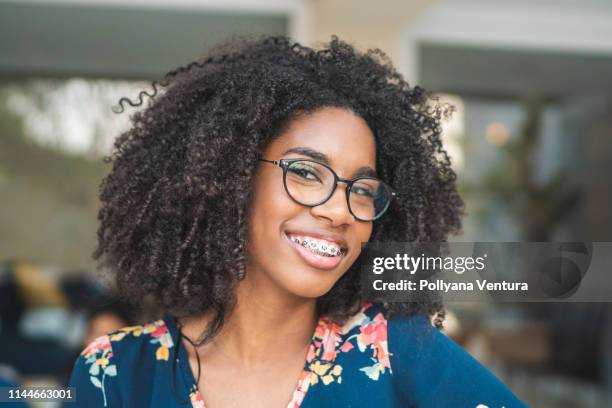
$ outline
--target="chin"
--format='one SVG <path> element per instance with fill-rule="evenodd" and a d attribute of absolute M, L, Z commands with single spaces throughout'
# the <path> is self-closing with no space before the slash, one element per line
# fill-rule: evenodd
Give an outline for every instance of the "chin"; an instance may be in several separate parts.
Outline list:
<path fill-rule="evenodd" d="M 328 292 L 330 291 L 333 286 L 334 285 L 327 287 L 319 289 L 315 289 L 299 288 L 302 290 L 293 292 L 295 295 L 304 298 L 313 299 L 318 298 L 324 295 Z"/>
<path fill-rule="evenodd" d="M 288 278 L 283 285 L 286 290 L 296 296 L 311 299 L 320 297 L 330 291 L 340 277 L 340 276 L 330 280 L 331 276 L 323 277 L 319 276 L 313 276 L 313 271 L 300 271 L 293 276 L 284 278 Z M 325 272 L 330 274 L 330 271 Z M 294 266 L 294 272 L 296 269 Z M 318 275 L 319 273 L 314 274 Z"/>

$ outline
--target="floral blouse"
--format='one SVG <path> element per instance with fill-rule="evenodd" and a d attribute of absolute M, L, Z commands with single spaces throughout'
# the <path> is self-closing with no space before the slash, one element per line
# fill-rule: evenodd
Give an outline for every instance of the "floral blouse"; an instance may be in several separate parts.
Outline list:
<path fill-rule="evenodd" d="M 388 320 L 384 318 L 380 305 L 369 303 L 341 327 L 322 316 L 313 335 L 303 369 L 287 408 L 336 407 L 437 407 L 505 408 L 527 406 L 489 371 L 445 335 L 433 327 L 425 316 L 397 317 Z M 126 327 L 96 339 L 85 348 L 75 363 L 70 385 L 76 388 L 76 403 L 66 404 L 66 407 L 121 407 L 164 408 L 183 407 L 206 408 L 189 365 L 187 351 L 179 343 L 179 335 L 175 319 L 167 314 L 163 319 L 142 325 Z"/>

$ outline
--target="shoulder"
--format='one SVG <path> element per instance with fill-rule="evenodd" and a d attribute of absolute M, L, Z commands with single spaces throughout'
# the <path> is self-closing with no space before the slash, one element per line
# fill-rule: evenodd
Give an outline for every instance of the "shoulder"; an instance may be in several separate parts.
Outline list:
<path fill-rule="evenodd" d="M 98 363 L 109 364 L 132 365 L 136 363 L 135 358 L 142 359 L 144 364 L 148 361 L 168 361 L 171 349 L 175 346 L 168 326 L 164 320 L 160 319 L 144 324 L 124 327 L 100 337 L 91 342 L 81 353 L 81 357 L 90 364 Z"/>
<path fill-rule="evenodd" d="M 142 325 L 127 326 L 108 334 L 109 341 L 114 350 L 130 349 L 131 352 L 135 349 L 140 349 L 145 353 L 140 355 L 146 358 L 151 357 L 157 361 L 169 361 L 170 350 L 174 347 L 174 341 L 169 326 L 162 318 Z M 120 358 L 124 359 L 130 356 L 124 356 L 122 352 Z"/>
<path fill-rule="evenodd" d="M 125 327 L 97 338 L 88 344 L 81 352 L 75 363 L 71 377 L 70 384 L 77 388 L 79 406 L 96 407 L 120 406 L 121 395 L 134 386 L 132 378 L 141 378 L 143 373 L 152 372 L 157 364 L 168 361 L 174 344 L 170 331 L 165 321 L 161 319 L 144 324 Z"/>
<path fill-rule="evenodd" d="M 420 406 L 435 406 L 444 405 L 448 406 L 493 407 L 527 407 L 494 374 L 443 333 L 432 325 L 429 317 L 422 313 L 409 316 L 395 316 L 387 320 L 389 353 L 394 376 L 400 384 L 400 392 L 404 393 L 405 398 Z M 382 312 L 382 305 L 377 308 Z"/>

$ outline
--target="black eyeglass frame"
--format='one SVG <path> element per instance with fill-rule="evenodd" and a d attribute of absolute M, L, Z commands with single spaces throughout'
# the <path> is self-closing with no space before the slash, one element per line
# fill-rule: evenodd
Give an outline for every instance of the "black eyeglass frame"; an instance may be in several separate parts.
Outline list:
<path fill-rule="evenodd" d="M 339 182 L 342 182 L 346 184 L 346 192 L 345 196 L 350 214 L 356 219 L 363 222 L 369 222 L 374 221 L 382 217 L 389 207 L 393 198 L 397 196 L 396 192 L 386 183 L 378 178 L 366 176 L 361 176 L 350 179 L 346 179 L 339 177 L 335 171 L 328 165 L 309 159 L 289 159 L 271 160 L 260 158 L 259 161 L 270 163 L 280 167 L 283 171 L 283 186 L 288 196 L 296 203 L 311 208 L 321 205 L 328 201 L 333 195 Z M 327 197 L 326 197 L 316 204 L 305 204 L 295 199 L 291 194 L 287 186 L 286 177 L 289 166 L 295 162 L 302 162 L 302 161 L 315 163 L 324 167 L 330 170 L 334 177 L 334 185 Z M 384 209 L 375 218 L 368 220 L 362 219 L 355 215 L 350 205 L 350 197 L 352 185 L 356 182 L 364 179 L 375 180 L 381 183 L 390 193 L 390 197 Z"/>

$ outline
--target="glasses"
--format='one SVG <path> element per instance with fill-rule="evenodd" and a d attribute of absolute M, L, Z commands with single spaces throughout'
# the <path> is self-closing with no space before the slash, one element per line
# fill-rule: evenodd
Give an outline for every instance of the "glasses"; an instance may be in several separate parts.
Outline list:
<path fill-rule="evenodd" d="M 310 207 L 318 206 L 328 201 L 336 189 L 338 182 L 346 183 L 346 198 L 349 211 L 357 220 L 369 222 L 380 218 L 388 208 L 392 199 L 397 194 L 385 183 L 380 179 L 366 176 L 349 179 L 340 178 L 329 166 L 315 161 L 300 159 L 290 159 L 272 160 L 260 159 L 258 160 L 279 166 L 283 171 L 283 182 L 285 190 L 291 199 L 299 204 Z"/>

